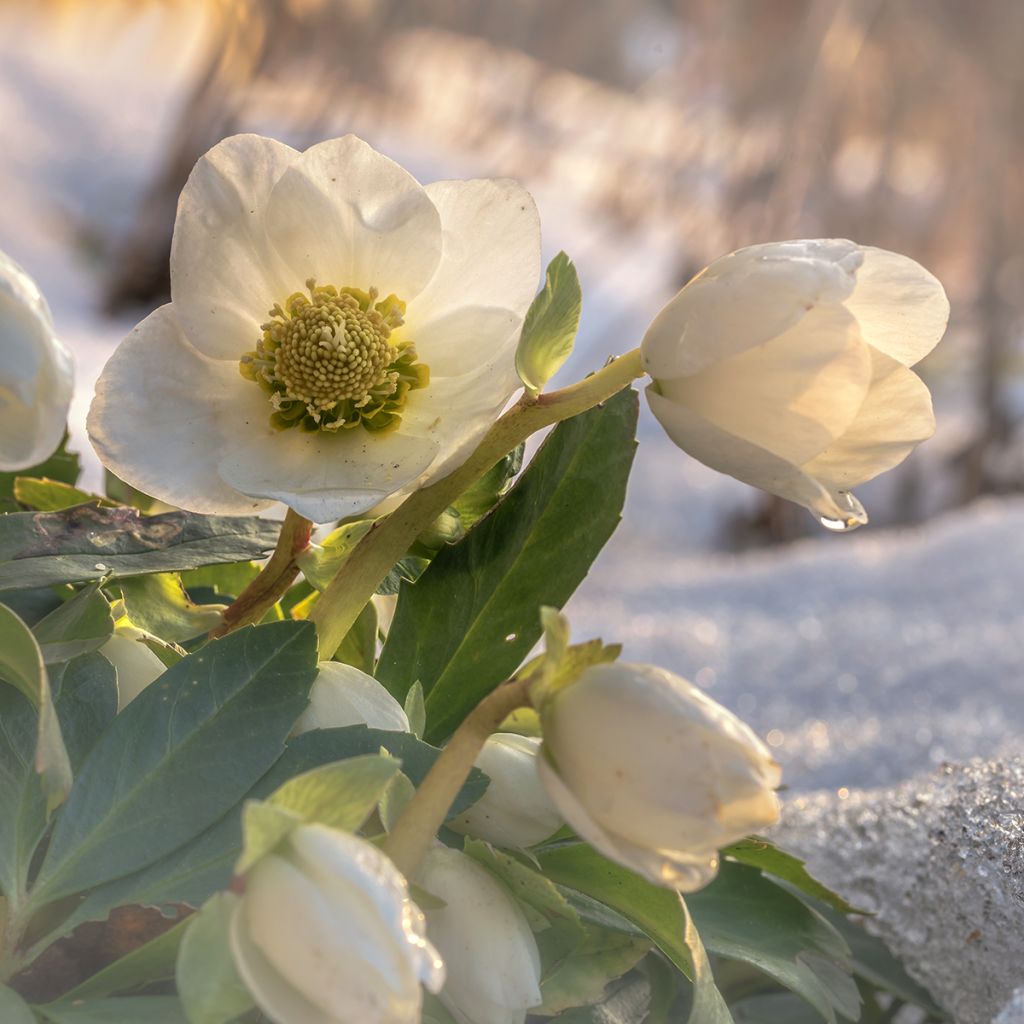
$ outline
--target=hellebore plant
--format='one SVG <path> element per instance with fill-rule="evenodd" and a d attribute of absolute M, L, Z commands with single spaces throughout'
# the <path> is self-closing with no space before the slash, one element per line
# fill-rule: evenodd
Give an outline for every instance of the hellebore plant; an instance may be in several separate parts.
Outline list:
<path fill-rule="evenodd" d="M 716 260 L 657 315 L 639 346 L 566 388 L 544 390 L 573 348 L 583 299 L 572 262 L 556 255 L 539 294 L 540 234 L 533 199 L 513 181 L 419 182 L 351 135 L 299 151 L 253 135 L 225 139 L 199 161 L 180 198 L 171 254 L 172 298 L 126 337 L 101 374 L 88 420 L 90 439 L 112 475 L 108 496 L 78 491 L 75 458 L 56 448 L 63 434 L 71 371 L 38 291 L 10 261 L 0 262 L 0 468 L 23 472 L 0 479 L 0 1020 L 14 1024 L 158 1020 L 199 1024 L 523 1024 L 529 1020 L 725 1023 L 756 1018 L 765 999 L 793 1019 L 890 1019 L 905 1004 L 929 1021 L 942 1015 L 836 896 L 759 833 L 778 819 L 780 768 L 750 729 L 691 683 L 664 668 L 620 662 L 617 644 L 573 643 L 560 609 L 584 577 L 620 517 L 635 444 L 640 377 L 653 412 L 675 443 L 710 466 L 805 506 L 828 527 L 849 529 L 867 520 L 850 488 L 899 463 L 934 427 L 928 389 L 909 368 L 940 339 L 949 309 L 939 283 L 911 259 L 837 239 L 758 245 Z M 525 469 L 523 443 L 553 427 Z M 283 521 L 252 514 L 284 506 Z"/>

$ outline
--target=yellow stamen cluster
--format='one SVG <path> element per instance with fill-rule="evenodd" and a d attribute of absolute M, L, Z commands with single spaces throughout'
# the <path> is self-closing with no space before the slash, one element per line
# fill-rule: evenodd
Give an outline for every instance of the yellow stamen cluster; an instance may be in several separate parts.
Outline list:
<path fill-rule="evenodd" d="M 306 282 L 310 294 L 295 293 L 271 310 L 255 350 L 244 355 L 239 365 L 242 375 L 260 385 L 268 394 L 274 410 L 270 422 L 278 429 L 295 426 L 332 431 L 361 425 L 374 432 L 397 428 L 408 392 L 429 382 L 428 368 L 416 362 L 416 353 L 410 342 L 394 343 L 391 332 L 403 323 L 404 303 L 392 294 L 378 303 L 376 290 L 319 286 L 312 279 Z"/>

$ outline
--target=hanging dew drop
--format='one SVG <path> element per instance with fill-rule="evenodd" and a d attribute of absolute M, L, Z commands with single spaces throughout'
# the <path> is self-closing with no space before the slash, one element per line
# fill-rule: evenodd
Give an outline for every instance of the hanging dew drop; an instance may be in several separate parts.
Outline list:
<path fill-rule="evenodd" d="M 829 516 L 818 516 L 819 523 L 825 528 L 834 532 L 849 532 L 867 523 L 868 519 L 867 513 L 857 498 L 850 492 L 839 491 L 835 496 L 837 505 L 848 514 L 841 517 Z"/>

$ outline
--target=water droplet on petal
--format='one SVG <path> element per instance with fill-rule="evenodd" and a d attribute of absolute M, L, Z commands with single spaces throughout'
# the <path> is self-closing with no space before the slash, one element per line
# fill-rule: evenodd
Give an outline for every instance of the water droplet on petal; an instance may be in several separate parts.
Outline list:
<path fill-rule="evenodd" d="M 835 503 L 845 514 L 840 517 L 832 516 L 819 516 L 819 521 L 822 526 L 831 531 L 838 532 L 848 532 L 868 523 L 867 513 L 857 498 L 850 492 L 839 491 L 835 495 Z"/>

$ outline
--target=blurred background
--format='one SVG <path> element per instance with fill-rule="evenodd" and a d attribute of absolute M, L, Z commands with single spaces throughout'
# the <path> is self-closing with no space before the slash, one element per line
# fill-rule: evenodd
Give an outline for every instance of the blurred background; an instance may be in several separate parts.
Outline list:
<path fill-rule="evenodd" d="M 558 379 L 568 381 L 635 345 L 660 305 L 712 258 L 743 245 L 782 238 L 840 236 L 906 253 L 932 270 L 946 286 L 954 309 L 949 334 L 919 369 L 935 395 L 940 431 L 899 469 L 857 491 L 872 516 L 871 538 L 824 537 L 808 514 L 705 469 L 670 445 L 646 410 L 624 524 L 575 605 L 584 630 L 627 633 L 627 654 L 659 660 L 709 686 L 774 738 L 782 755 L 809 772 L 805 785 L 883 781 L 949 756 L 988 752 L 1024 731 L 1024 699 L 1018 681 L 1024 633 L 1009 567 L 1020 553 L 1017 495 L 1024 487 L 1022 321 L 1024 296 L 1024 3 L 1016 0 L 283 0 L 2 0 L 0 9 L 0 245 L 37 278 L 77 359 L 79 392 L 72 413 L 73 444 L 87 459 L 90 485 L 100 482 L 82 427 L 95 376 L 122 335 L 168 295 L 167 261 L 177 195 L 197 157 L 226 134 L 256 130 L 300 147 L 353 130 L 426 181 L 447 177 L 508 176 L 523 180 L 540 204 L 547 258 L 563 247 L 579 266 L 585 314 L 577 351 Z M 876 766 L 888 723 L 905 715 L 900 734 L 910 759 L 891 770 Z"/>

